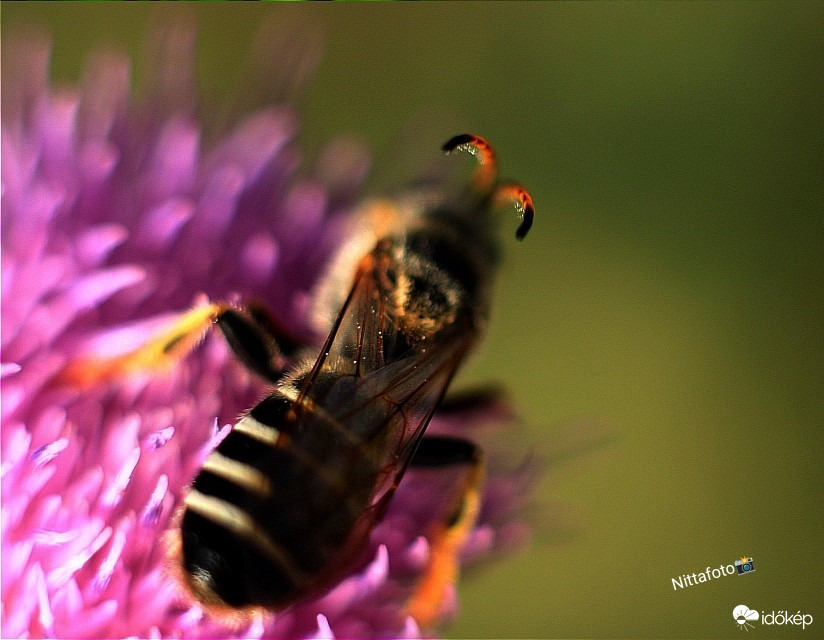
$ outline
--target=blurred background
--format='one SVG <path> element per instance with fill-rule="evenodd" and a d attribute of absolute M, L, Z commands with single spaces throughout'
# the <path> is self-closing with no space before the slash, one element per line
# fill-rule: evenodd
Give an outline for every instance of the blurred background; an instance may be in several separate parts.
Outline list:
<path fill-rule="evenodd" d="M 410 129 L 418 153 L 463 130 L 488 136 L 498 150 L 502 172 L 527 184 L 538 208 L 535 227 L 523 245 L 507 238 L 492 324 L 485 344 L 458 381 L 460 388 L 495 379 L 507 383 L 523 414 L 528 436 L 548 462 L 535 511 L 538 527 L 531 546 L 467 576 L 461 583 L 462 614 L 448 632 L 451 637 L 730 637 L 739 632 L 731 611 L 739 603 L 760 611 L 798 611 L 815 616 L 814 628 L 758 626 L 759 638 L 822 634 L 824 577 L 818 566 L 822 519 L 824 242 L 824 3 L 583 4 L 504 3 L 307 5 L 206 3 L 188 7 L 198 17 L 200 77 L 207 94 L 218 95 L 233 85 L 258 25 L 268 15 L 294 21 L 324 35 L 325 54 L 303 104 L 303 139 L 310 152 L 345 131 L 365 140 L 380 167 L 404 156 Z M 169 5 L 3 2 L 3 30 L 23 22 L 44 24 L 54 36 L 53 78 L 73 83 L 89 50 L 102 41 L 115 44 L 141 62 L 149 18 L 171 9 Z M 753 557 L 756 571 L 674 591 L 671 579 L 731 562 L 743 554 Z M 594 436 L 597 446 L 566 456 Z"/>

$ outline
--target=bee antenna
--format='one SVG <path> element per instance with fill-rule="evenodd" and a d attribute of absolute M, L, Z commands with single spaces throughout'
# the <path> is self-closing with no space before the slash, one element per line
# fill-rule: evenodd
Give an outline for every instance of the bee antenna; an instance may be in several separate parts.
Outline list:
<path fill-rule="evenodd" d="M 442 149 L 447 155 L 456 149 L 462 151 L 470 153 L 476 157 L 479 164 L 472 181 L 474 188 L 479 192 L 486 194 L 490 192 L 497 178 L 497 161 L 495 151 L 484 137 L 471 134 L 460 134 L 453 137 L 444 144 Z"/>
<path fill-rule="evenodd" d="M 518 183 L 512 182 L 508 182 L 499 185 L 495 193 L 495 202 L 502 204 L 514 201 L 517 210 L 521 216 L 522 221 L 516 232 L 516 239 L 521 240 L 526 236 L 533 224 L 534 212 L 534 205 L 531 197 L 524 187 Z"/>

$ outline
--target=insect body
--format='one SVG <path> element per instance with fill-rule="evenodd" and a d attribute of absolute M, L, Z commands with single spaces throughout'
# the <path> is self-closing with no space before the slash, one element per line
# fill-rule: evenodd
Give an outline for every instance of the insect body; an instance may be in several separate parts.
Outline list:
<path fill-rule="evenodd" d="M 425 430 L 452 377 L 477 337 L 487 315 L 491 271 L 497 257 L 489 213 L 501 197 L 517 197 L 525 212 L 519 236 L 527 232 L 532 216 L 531 200 L 522 189 L 508 184 L 499 188 L 494 176 L 494 155 L 486 142 L 474 136 L 457 136 L 444 145 L 447 152 L 459 147 L 480 154 L 481 164 L 475 183 L 458 197 L 439 201 L 381 240 L 361 259 L 349 294 L 316 361 L 299 366 L 276 383 L 275 391 L 244 416 L 206 461 L 187 497 L 181 524 L 182 562 L 191 589 L 204 602 L 240 607 L 257 606 L 279 609 L 332 585 L 359 555 L 375 522 L 379 520 L 423 438 Z M 439 451 L 464 463 L 477 462 L 478 452 L 461 441 L 442 438 L 420 455 L 436 459 Z"/>
<path fill-rule="evenodd" d="M 408 466 L 466 465 L 466 481 L 449 512 L 441 515 L 441 545 L 410 603 L 410 611 L 426 625 L 433 601 L 454 572 L 454 557 L 477 512 L 477 491 L 482 477 L 480 449 L 465 440 L 423 435 L 456 370 L 477 339 L 488 312 L 490 282 L 497 256 L 491 213 L 501 201 L 514 199 L 524 215 L 517 236 L 523 238 L 532 222 L 532 201 L 521 186 L 497 182 L 494 153 L 483 138 L 462 134 L 445 143 L 444 151 L 463 150 L 478 156 L 479 166 L 470 185 L 453 196 L 427 189 L 398 200 L 373 205 L 396 221 L 359 262 L 351 288 L 316 360 L 302 362 L 285 372 L 277 363 L 283 357 L 273 346 L 271 325 L 255 309 L 216 304 L 191 312 L 178 326 L 142 351 L 163 353 L 191 347 L 194 328 L 215 321 L 240 359 L 274 384 L 273 392 L 245 414 L 206 460 L 185 499 L 177 543 L 184 580 L 194 596 L 206 604 L 235 609 L 258 607 L 277 610 L 316 594 L 338 582 L 358 558 L 375 523 L 381 518 Z"/>

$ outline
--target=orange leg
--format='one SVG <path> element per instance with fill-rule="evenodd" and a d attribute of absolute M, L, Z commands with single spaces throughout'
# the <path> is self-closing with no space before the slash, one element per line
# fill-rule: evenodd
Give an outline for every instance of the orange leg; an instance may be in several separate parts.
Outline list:
<path fill-rule="evenodd" d="M 455 501 L 445 513 L 445 517 L 434 525 L 428 536 L 430 544 L 430 556 L 426 567 L 405 607 L 406 613 L 412 616 L 423 629 L 437 622 L 440 617 L 445 590 L 457 580 L 459 569 L 459 554 L 475 525 L 480 509 L 481 488 L 484 476 L 483 452 L 475 445 L 463 439 L 433 436 L 424 438 L 412 463 L 416 467 L 439 467 L 460 464 L 468 466 L 457 490 Z"/>
<path fill-rule="evenodd" d="M 60 381 L 81 387 L 141 372 L 167 370 L 193 350 L 212 328 L 218 326 L 232 349 L 241 361 L 258 374 L 271 381 L 278 380 L 285 367 L 284 359 L 278 347 L 278 340 L 273 333 L 276 328 L 265 318 L 265 313 L 256 307 L 234 307 L 226 303 L 209 303 L 197 307 L 183 314 L 167 329 L 159 333 L 138 348 L 120 355 L 109 357 L 82 357 L 70 363 L 60 374 Z"/>

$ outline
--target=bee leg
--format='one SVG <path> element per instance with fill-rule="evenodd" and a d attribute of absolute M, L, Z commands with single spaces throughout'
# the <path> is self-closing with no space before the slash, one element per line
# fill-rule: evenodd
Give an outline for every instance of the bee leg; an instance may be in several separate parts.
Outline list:
<path fill-rule="evenodd" d="M 243 307 L 234 307 L 226 303 L 210 303 L 198 306 L 182 315 L 167 329 L 162 331 L 135 349 L 116 356 L 91 356 L 81 357 L 71 362 L 58 376 L 58 381 L 82 387 L 98 382 L 114 379 L 135 373 L 168 369 L 194 349 L 213 326 L 219 327 L 232 350 L 244 364 L 267 380 L 275 381 L 281 378 L 285 363 L 270 327 L 263 319 L 260 310 L 248 311 Z"/>
<path fill-rule="evenodd" d="M 442 401 L 437 410 L 437 415 L 445 417 L 470 411 L 489 412 L 506 405 L 506 392 L 499 386 L 490 384 L 450 394 Z"/>
<path fill-rule="evenodd" d="M 416 468 L 452 468 L 456 465 L 466 467 L 456 488 L 455 497 L 434 524 L 427 536 L 430 544 L 430 556 L 423 573 L 406 605 L 406 613 L 412 616 L 423 629 L 438 621 L 446 589 L 456 581 L 459 567 L 458 557 L 476 522 L 480 508 L 480 493 L 484 475 L 483 451 L 477 445 L 464 439 L 444 436 L 430 436 L 422 439 L 410 466 Z"/>
<path fill-rule="evenodd" d="M 288 366 L 289 360 L 282 345 L 287 345 L 291 354 L 297 344 L 285 336 L 281 343 L 281 337 L 285 335 L 261 305 L 250 305 L 242 308 L 225 307 L 215 316 L 214 320 L 236 357 L 247 367 L 268 381 L 273 383 L 279 380 Z"/>

